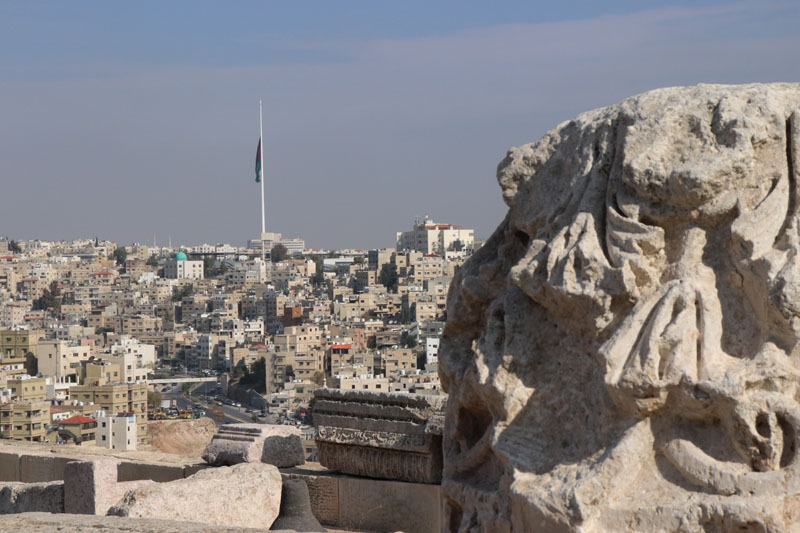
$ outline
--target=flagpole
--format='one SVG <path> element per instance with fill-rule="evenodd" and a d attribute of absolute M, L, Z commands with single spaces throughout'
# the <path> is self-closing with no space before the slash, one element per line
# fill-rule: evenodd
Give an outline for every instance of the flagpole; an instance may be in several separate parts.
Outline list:
<path fill-rule="evenodd" d="M 265 261 L 265 246 L 264 242 L 265 224 L 265 211 L 264 188 L 264 168 L 263 145 L 264 141 L 263 136 L 263 121 L 262 102 L 259 98 L 260 138 L 259 148 L 260 152 L 259 156 L 261 163 L 260 174 L 261 196 L 261 231 L 262 253 L 262 261 Z"/>

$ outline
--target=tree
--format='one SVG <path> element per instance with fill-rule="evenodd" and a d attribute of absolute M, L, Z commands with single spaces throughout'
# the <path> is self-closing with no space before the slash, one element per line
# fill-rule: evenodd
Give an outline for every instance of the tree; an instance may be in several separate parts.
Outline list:
<path fill-rule="evenodd" d="M 115 261 L 118 266 L 124 266 L 127 258 L 127 250 L 123 247 L 117 247 L 112 254 Z"/>
<path fill-rule="evenodd" d="M 150 255 L 146 261 L 147 266 L 156 267 L 158 266 L 158 258 L 154 255 Z"/>
<path fill-rule="evenodd" d="M 203 270 L 206 277 L 213 277 L 214 275 L 215 260 L 210 256 L 203 256 Z"/>
<path fill-rule="evenodd" d="M 156 391 L 148 391 L 147 396 L 147 405 L 149 410 L 154 410 L 160 407 L 161 403 L 162 397 L 160 393 Z"/>
<path fill-rule="evenodd" d="M 256 413 L 254 413 L 251 415 L 251 419 L 254 423 L 258 423 L 259 421 L 258 417 Z"/>
<path fill-rule="evenodd" d="M 314 382 L 318 387 L 322 387 L 324 383 L 324 374 L 320 371 L 315 371 L 313 375 L 312 379 Z"/>
<path fill-rule="evenodd" d="M 219 266 L 214 258 L 210 256 L 203 256 L 204 270 L 205 276 L 210 278 L 219 276 L 224 274 L 227 270 L 227 266 L 224 261 L 220 262 Z"/>
<path fill-rule="evenodd" d="M 8 248 L 9 252 L 14 253 L 20 253 L 23 251 L 22 250 L 18 242 L 14 240 L 10 240 L 8 243 Z"/>
<path fill-rule="evenodd" d="M 315 287 L 323 284 L 325 280 L 324 273 L 324 263 L 322 259 L 317 256 L 314 261 L 316 267 L 315 270 L 315 274 L 311 277 L 310 281 Z"/>
<path fill-rule="evenodd" d="M 400 343 L 402 347 L 409 348 L 413 348 L 417 346 L 417 339 L 412 336 L 408 331 L 403 331 L 400 338 Z"/>
<path fill-rule="evenodd" d="M 193 292 L 193 284 L 187 284 L 173 292 L 172 299 L 173 302 L 177 302 L 181 301 L 185 297 L 190 296 Z"/>
<path fill-rule="evenodd" d="M 251 365 L 250 369 L 246 370 L 240 381 L 241 384 L 246 385 L 252 385 L 258 391 L 265 391 L 266 383 L 266 359 L 263 357 Z"/>
<path fill-rule="evenodd" d="M 464 248 L 464 244 L 460 239 L 456 239 L 451 243 L 450 248 L 453 251 L 462 251 Z"/>
<path fill-rule="evenodd" d="M 271 262 L 276 263 L 285 260 L 288 256 L 288 251 L 286 247 L 279 243 L 272 247 L 270 252 Z"/>
<path fill-rule="evenodd" d="M 378 281 L 387 288 L 386 289 L 392 292 L 395 292 L 398 285 L 397 265 L 393 263 L 386 263 L 382 266 Z"/>
<path fill-rule="evenodd" d="M 62 301 L 60 289 L 57 281 L 54 280 L 49 286 L 49 287 L 43 290 L 41 297 L 33 301 L 33 310 L 49 310 L 51 309 L 57 312 L 60 310 Z"/>
<path fill-rule="evenodd" d="M 362 256 L 355 256 L 353 262 L 354 264 L 361 265 L 365 263 L 365 258 Z"/>

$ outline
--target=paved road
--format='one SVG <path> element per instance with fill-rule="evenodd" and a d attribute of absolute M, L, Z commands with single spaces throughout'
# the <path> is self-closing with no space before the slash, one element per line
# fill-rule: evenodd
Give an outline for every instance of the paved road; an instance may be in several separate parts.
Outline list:
<path fill-rule="evenodd" d="M 175 399 L 179 409 L 185 409 L 193 407 L 198 407 L 206 411 L 208 416 L 212 416 L 209 405 L 204 402 L 199 400 L 200 396 L 214 395 L 217 389 L 215 383 L 203 383 L 191 388 L 194 393 L 194 397 L 191 401 L 183 395 L 182 386 L 180 385 L 173 387 L 164 387 L 168 390 L 161 392 L 163 399 Z M 218 406 L 214 404 L 213 408 L 219 410 L 224 417 L 223 423 L 252 423 L 252 413 L 246 413 L 244 408 L 239 408 L 223 404 Z M 265 422 L 265 419 L 259 419 L 259 422 Z"/>

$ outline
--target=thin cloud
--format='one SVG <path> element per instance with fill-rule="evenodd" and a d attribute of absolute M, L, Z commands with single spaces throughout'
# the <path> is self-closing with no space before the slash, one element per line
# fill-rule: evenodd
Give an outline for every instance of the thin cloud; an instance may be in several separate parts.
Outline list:
<path fill-rule="evenodd" d="M 546 24 L 507 24 L 424 38 L 291 42 L 266 44 L 329 54 L 324 60 L 223 68 L 120 65 L 115 71 L 93 66 L 102 76 L 56 81 L 0 81 L 0 95 L 7 103 L 0 139 L 0 179 L 11 196 L 38 199 L 35 215 L 22 203 L 8 203 L 0 213 L 2 232 L 17 237 L 64 238 L 100 235 L 126 242 L 173 238 L 173 242 L 242 242 L 256 235 L 260 222 L 258 191 L 252 179 L 252 158 L 258 133 L 257 100 L 264 98 L 268 226 L 289 236 L 303 236 L 314 247 L 370 247 L 391 245 L 394 232 L 408 227 L 414 216 L 427 213 L 437 219 L 476 228 L 478 235 L 487 236 L 506 212 L 494 179 L 494 169 L 508 147 L 536 140 L 550 128 L 582 111 L 616 102 L 632 94 L 659 87 L 707 82 L 788 81 L 800 53 L 800 38 L 789 30 L 755 31 L 752 20 L 797 17 L 796 7 L 772 3 L 768 11 L 744 3 L 712 9 L 666 9 Z"/>

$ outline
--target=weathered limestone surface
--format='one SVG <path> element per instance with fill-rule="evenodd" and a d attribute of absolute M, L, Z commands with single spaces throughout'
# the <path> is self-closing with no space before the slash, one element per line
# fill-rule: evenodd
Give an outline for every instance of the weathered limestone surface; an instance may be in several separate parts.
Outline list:
<path fill-rule="evenodd" d="M 29 483 L 10 482 L 0 484 L 0 514 L 12 514 L 28 512 L 64 513 L 64 484 L 60 482 Z"/>
<path fill-rule="evenodd" d="M 64 512 L 74 514 L 105 515 L 111 506 L 115 504 L 130 490 L 153 482 L 149 480 L 118 482 L 118 471 L 119 461 L 112 459 L 102 459 L 86 461 L 71 461 L 65 465 L 63 488 Z"/>
<path fill-rule="evenodd" d="M 340 528 L 349 531 L 398 531 L 420 533 L 438 533 L 442 531 L 442 507 L 441 488 L 438 484 L 415 483 L 357 477 L 325 469 L 318 463 L 307 463 L 304 466 L 280 471 L 284 479 L 302 479 L 308 486 L 311 508 L 315 517 L 332 532 Z"/>
<path fill-rule="evenodd" d="M 298 428 L 291 426 L 255 424 L 223 424 L 206 448 L 202 458 L 209 464 L 214 466 L 231 465 L 247 462 L 262 462 L 281 467 L 290 467 L 304 464 L 304 456 L 301 439 L 301 434 Z"/>
<path fill-rule="evenodd" d="M 509 213 L 490 239 L 460 270 L 449 291 L 448 319 L 440 352 L 440 374 L 449 398 L 444 439 L 445 530 L 452 531 L 782 531 L 800 528 L 800 403 L 800 216 L 800 84 L 708 86 L 656 90 L 579 116 L 556 127 L 538 142 L 510 150 L 498 169 L 498 178 Z"/>
<path fill-rule="evenodd" d="M 305 455 L 303 449 L 300 430 L 296 427 L 292 426 L 270 426 L 270 431 L 263 443 L 263 450 L 261 458 L 261 462 L 273 465 L 280 468 L 288 468 L 298 466 L 305 463 Z"/>
<path fill-rule="evenodd" d="M 157 452 L 109 450 L 98 446 L 81 447 L 75 446 L 55 446 L 51 444 L 8 440 L 1 440 L 0 445 L 0 481 L 41 482 L 63 480 L 65 465 L 73 460 L 114 459 L 119 461 L 118 475 L 119 481 L 129 481 L 141 479 L 151 479 L 159 481 L 167 481 L 183 478 L 207 465 L 200 457 L 184 456 Z"/>
<path fill-rule="evenodd" d="M 0 531 L 7 531 L 17 533 L 50 533 L 54 531 L 61 533 L 95 533 L 99 532 L 142 533 L 253 533 L 266 531 L 263 529 L 255 529 L 227 526 L 212 526 L 196 523 L 154 519 L 137 519 L 112 516 L 93 516 L 66 514 L 53 514 L 37 512 L 0 516 Z"/>
<path fill-rule="evenodd" d="M 228 467 L 210 468 L 202 470 L 188 478 L 164 483 L 154 483 L 130 491 L 113 507 L 108 511 L 108 515 L 142 518 L 189 521 L 229 527 L 247 527 L 268 529 L 278 515 L 281 495 L 281 475 L 275 466 L 259 463 L 244 463 Z"/>
<path fill-rule="evenodd" d="M 313 415 L 317 431 L 316 441 L 320 463 L 326 467 L 353 475 L 425 483 L 438 483 L 441 479 L 442 466 L 441 443 L 445 397 L 360 391 L 344 391 L 332 389 L 318 389 L 315 393 Z"/>

